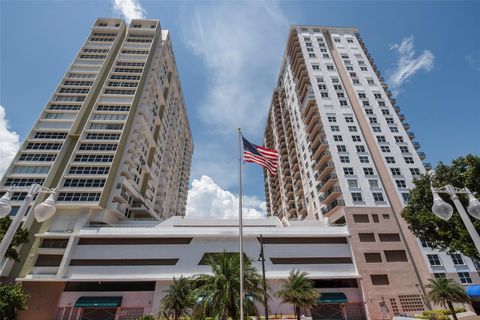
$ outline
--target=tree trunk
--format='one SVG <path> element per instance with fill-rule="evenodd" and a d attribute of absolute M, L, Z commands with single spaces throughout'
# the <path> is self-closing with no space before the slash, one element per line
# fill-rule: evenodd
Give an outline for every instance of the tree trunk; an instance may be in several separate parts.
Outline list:
<path fill-rule="evenodd" d="M 458 320 L 457 316 L 454 309 L 453 305 L 449 300 L 447 303 L 448 307 L 451 312 L 452 316 L 454 320 Z"/>
<path fill-rule="evenodd" d="M 301 320 L 300 315 L 301 317 L 300 312 L 300 308 L 299 306 L 295 306 L 295 312 L 297 320 Z"/>

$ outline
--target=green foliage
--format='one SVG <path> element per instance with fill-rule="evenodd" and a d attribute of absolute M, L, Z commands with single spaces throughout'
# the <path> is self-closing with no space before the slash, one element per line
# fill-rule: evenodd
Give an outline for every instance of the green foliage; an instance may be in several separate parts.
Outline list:
<path fill-rule="evenodd" d="M 15 320 L 17 312 L 23 310 L 27 310 L 27 304 L 28 296 L 24 293 L 20 284 L 0 284 L 0 319 L 5 320 Z"/>
<path fill-rule="evenodd" d="M 436 279 L 429 279 L 429 284 L 425 286 L 428 290 L 427 297 L 432 303 L 446 307 L 448 307 L 454 319 L 457 319 L 455 311 L 453 307 L 453 303 L 469 303 L 470 301 L 463 287 L 452 279 L 444 278 L 443 277 Z"/>
<path fill-rule="evenodd" d="M 443 309 L 441 310 L 429 310 L 422 312 L 422 315 L 419 315 L 415 317 L 419 319 L 440 320 L 447 320 L 451 319 L 448 316 L 452 314 L 451 310 Z M 465 312 L 467 310 L 464 308 L 455 308 L 454 310 L 456 314 L 457 313 Z"/>
<path fill-rule="evenodd" d="M 300 319 L 300 312 L 301 308 L 307 308 L 313 306 L 316 302 L 320 294 L 315 290 L 313 286 L 313 282 L 308 278 L 308 273 L 297 270 L 292 270 L 289 275 L 287 281 L 277 293 L 276 295 L 281 298 L 283 303 L 291 304 L 294 308 L 295 313 L 298 319 Z"/>
<path fill-rule="evenodd" d="M 18 252 L 15 248 L 23 244 L 28 242 L 28 238 L 29 234 L 28 231 L 21 228 L 19 228 L 14 236 L 12 241 L 7 251 L 5 256 L 18 262 L 19 260 Z M 0 219 L 0 241 L 2 240 L 10 225 L 12 220 L 9 216 Z"/>
<path fill-rule="evenodd" d="M 205 315 L 211 316 L 215 319 L 226 319 L 231 316 L 234 320 L 240 319 L 240 300 L 239 295 L 240 289 L 239 254 L 234 254 L 225 253 L 209 257 L 208 263 L 212 270 L 212 274 L 202 274 L 194 276 L 195 293 L 198 301 L 198 306 L 194 312 L 193 319 L 206 319 Z M 247 297 L 244 301 L 244 305 L 245 315 L 257 315 L 258 313 L 253 301 L 259 301 L 263 303 L 264 292 L 262 288 L 262 278 L 247 257 L 244 262 L 244 290 Z"/>
<path fill-rule="evenodd" d="M 455 252 L 459 252 L 465 255 L 473 258 L 480 259 L 480 257 L 456 209 L 451 219 L 447 221 L 445 221 L 435 216 L 431 211 L 433 200 L 432 194 L 430 188 L 430 177 L 425 174 L 414 180 L 415 187 L 410 191 L 410 199 L 407 206 L 403 210 L 402 215 L 409 225 L 409 227 L 416 236 L 421 240 L 429 242 L 435 248 Z M 480 197 L 480 156 L 468 155 L 452 161 L 451 165 L 440 163 L 435 169 L 435 175 L 433 179 L 433 183 L 435 187 L 440 187 L 449 184 L 460 188 L 467 187 L 474 193 L 476 197 Z M 472 219 L 472 222 L 477 230 L 480 231 L 480 220 Z M 466 196 L 458 196 L 466 208 L 468 205 L 468 201 Z M 441 195 L 444 200 L 448 202 L 455 208 L 448 195 Z"/>
<path fill-rule="evenodd" d="M 182 276 L 178 279 L 173 278 L 173 282 L 165 292 L 168 294 L 162 299 L 161 306 L 162 314 L 168 318 L 176 320 L 180 319 L 180 317 L 190 315 L 191 311 L 195 304 L 195 300 L 190 279 L 189 279 Z"/>
<path fill-rule="evenodd" d="M 138 320 L 156 320 L 158 319 L 154 316 L 150 314 L 151 315 L 145 315 L 137 319 Z"/>

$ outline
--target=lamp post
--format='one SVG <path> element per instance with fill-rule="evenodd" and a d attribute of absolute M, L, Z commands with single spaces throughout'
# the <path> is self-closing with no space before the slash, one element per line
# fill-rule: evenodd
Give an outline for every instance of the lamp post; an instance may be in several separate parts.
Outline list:
<path fill-rule="evenodd" d="M 468 213 L 476 219 L 480 219 L 480 201 L 474 197 L 473 193 L 467 188 L 457 188 L 449 184 L 440 188 L 435 188 L 431 184 L 431 188 L 434 200 L 432 211 L 435 215 L 444 220 L 449 220 L 453 213 L 453 207 L 439 196 L 439 193 L 445 193 L 449 195 L 459 213 L 462 220 L 473 241 L 477 251 L 480 255 L 480 237 L 458 197 L 457 194 L 466 194 L 469 198 L 469 204 L 467 208 Z"/>
<path fill-rule="evenodd" d="M 267 289 L 265 271 L 265 265 L 264 250 L 263 237 L 264 236 L 260 235 L 260 243 L 261 247 L 260 254 L 258 260 L 259 261 L 261 261 L 262 265 L 262 277 L 263 281 L 264 297 L 265 318 L 265 320 L 268 320 L 268 304 Z"/>
<path fill-rule="evenodd" d="M 33 184 L 28 189 L 27 194 L 13 220 L 3 238 L 0 244 L 0 262 L 2 261 L 12 241 L 15 234 L 21 223 L 22 219 L 27 211 L 35 195 L 39 193 L 50 193 L 50 196 L 43 202 L 34 208 L 34 213 L 35 217 L 38 222 L 43 222 L 49 219 L 55 214 L 56 208 L 55 209 L 56 194 L 55 189 L 47 189 L 37 184 Z M 11 211 L 12 208 L 10 202 L 13 191 L 24 190 L 12 186 L 0 199 L 0 218 L 7 216 Z"/>

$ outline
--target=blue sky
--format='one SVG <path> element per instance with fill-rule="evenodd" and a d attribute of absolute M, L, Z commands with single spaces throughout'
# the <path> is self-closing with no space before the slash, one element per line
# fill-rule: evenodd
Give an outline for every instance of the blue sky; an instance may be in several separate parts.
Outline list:
<path fill-rule="evenodd" d="M 8 143 L 0 152 L 1 159 L 7 159 L 18 144 L 16 132 L 21 142 L 36 119 L 88 34 L 96 17 L 122 17 L 122 12 L 114 9 L 113 1 L 143 9 L 145 18 L 160 19 L 162 27 L 171 31 L 173 44 L 194 137 L 195 147 L 191 179 L 199 179 L 203 175 L 210 177 L 197 182 L 191 201 L 199 206 L 198 210 L 226 210 L 222 203 L 216 207 L 200 207 L 210 197 L 233 205 L 237 188 L 237 158 L 236 127 L 242 127 L 246 137 L 255 143 L 261 143 L 265 120 L 290 24 L 308 24 L 358 27 L 379 69 L 388 81 L 406 62 L 411 68 L 396 89 L 398 102 L 430 163 L 447 162 L 466 153 L 480 154 L 480 105 L 477 95 L 480 88 L 480 23 L 478 17 L 480 2 L 470 1 L 413 2 L 307 1 L 230 2 L 105 0 L 101 1 L 4 1 L 0 3 L 0 61 L 1 65 L 0 104 L 5 109 L 0 112 L 0 143 Z M 249 164 L 245 169 L 244 191 L 253 210 L 260 210 L 263 197 L 263 177 L 261 169 Z M 402 60 L 397 46 L 408 43 L 407 60 Z M 424 54 L 430 54 L 429 65 L 415 65 Z"/>

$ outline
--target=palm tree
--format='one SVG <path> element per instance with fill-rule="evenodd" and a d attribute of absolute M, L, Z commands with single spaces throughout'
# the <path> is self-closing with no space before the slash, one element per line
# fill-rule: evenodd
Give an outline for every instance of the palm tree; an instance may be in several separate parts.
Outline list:
<path fill-rule="evenodd" d="M 300 320 L 300 314 L 301 308 L 307 308 L 313 306 L 316 302 L 320 294 L 313 288 L 313 282 L 307 277 L 308 273 L 297 270 L 292 270 L 289 275 L 287 281 L 277 293 L 276 295 L 281 298 L 283 303 L 287 303 L 292 305 L 294 309 L 294 312 L 298 320 Z"/>
<path fill-rule="evenodd" d="M 200 303 L 200 307 L 216 319 L 227 319 L 231 317 L 235 320 L 239 319 L 240 298 L 239 293 L 240 289 L 239 254 L 228 253 L 224 253 L 209 256 L 207 262 L 212 270 L 212 274 L 201 274 L 194 276 L 196 287 L 196 295 Z M 258 312 L 253 302 L 255 300 L 263 302 L 262 278 L 257 271 L 252 265 L 250 260 L 247 257 L 244 261 L 244 289 L 247 297 L 244 301 L 245 315 L 257 315 Z"/>
<path fill-rule="evenodd" d="M 177 279 L 173 278 L 173 282 L 165 292 L 168 294 L 164 297 L 161 302 L 161 309 L 164 314 L 169 320 L 172 316 L 174 320 L 178 320 L 183 316 L 188 316 L 195 304 L 195 300 L 190 279 L 182 277 Z"/>
<path fill-rule="evenodd" d="M 453 303 L 469 303 L 469 299 L 467 296 L 463 287 L 452 279 L 448 279 L 443 277 L 436 279 L 429 279 L 429 284 L 425 287 L 430 290 L 427 294 L 428 299 L 435 304 L 444 306 L 449 308 L 454 319 L 456 320 L 458 319 L 454 310 Z"/>

